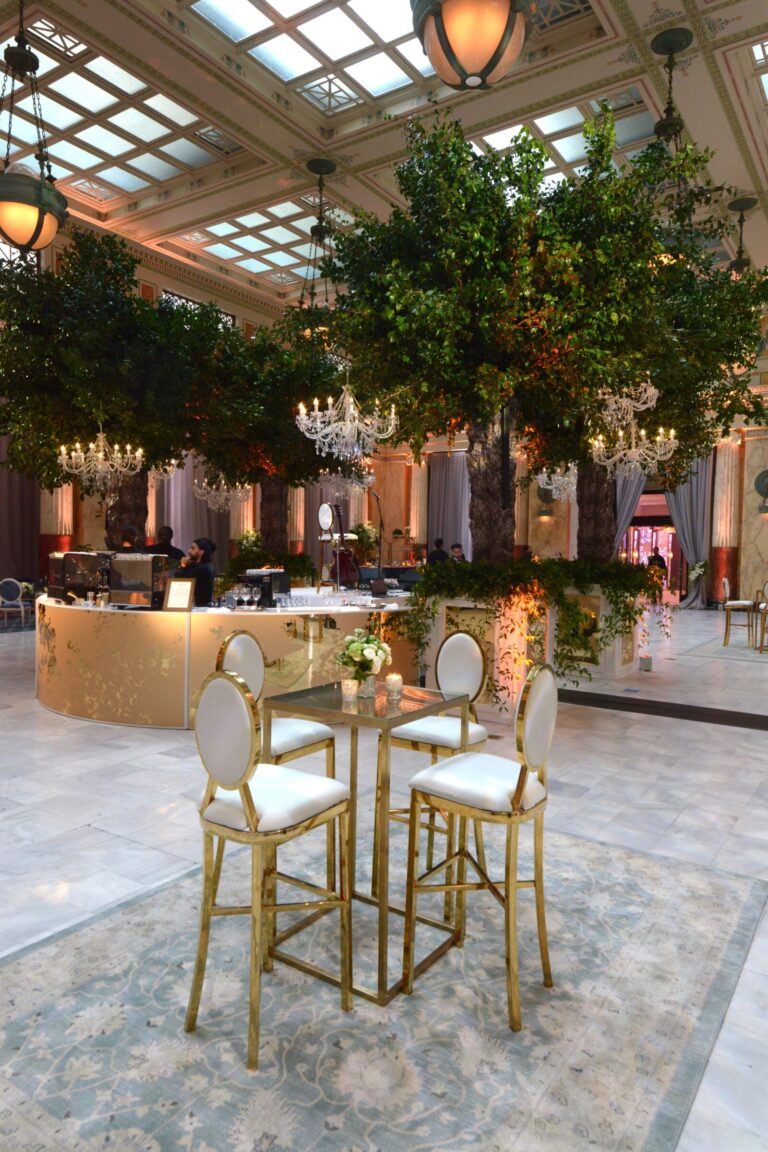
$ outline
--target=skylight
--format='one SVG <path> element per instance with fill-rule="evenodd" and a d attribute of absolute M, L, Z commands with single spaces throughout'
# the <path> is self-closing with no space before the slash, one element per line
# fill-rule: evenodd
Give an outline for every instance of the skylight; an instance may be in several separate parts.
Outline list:
<path fill-rule="evenodd" d="M 272 26 L 272 21 L 247 0 L 200 0 L 192 5 L 192 9 L 212 24 L 234 42 L 239 42 Z"/>
<path fill-rule="evenodd" d="M 198 119 L 198 116 L 162 94 L 158 94 L 145 100 L 144 104 L 156 112 L 164 116 L 169 120 L 180 127 L 187 127 Z"/>
<path fill-rule="evenodd" d="M 100 112 L 117 102 L 118 97 L 92 83 L 85 78 L 73 72 L 51 82 L 49 88 L 58 94 L 92 112 Z"/>
<path fill-rule="evenodd" d="M 320 62 L 288 35 L 282 34 L 267 41 L 251 49 L 249 53 L 285 81 L 291 80 L 318 67 Z"/>
<path fill-rule="evenodd" d="M 299 25 L 300 32 L 330 58 L 335 61 L 368 47 L 372 44 L 371 38 L 340 9 L 335 9 Z"/>
<path fill-rule="evenodd" d="M 166 126 L 151 118 L 135 108 L 129 108 L 108 118 L 111 123 L 136 137 L 143 142 L 150 142 L 168 134 L 170 129 Z"/>
<path fill-rule="evenodd" d="M 85 67 L 126 94 L 133 95 L 148 86 L 141 80 L 117 65 L 103 57 L 98 57 L 86 63 Z"/>
<path fill-rule="evenodd" d="M 352 10 L 386 43 L 413 32 L 413 18 L 409 0 L 353 0 L 349 0 L 348 7 Z"/>
<path fill-rule="evenodd" d="M 410 79 L 385 53 L 378 53 L 359 62 L 349 65 L 346 69 L 350 76 L 373 96 L 383 95 L 407 84 L 411 83 Z"/>

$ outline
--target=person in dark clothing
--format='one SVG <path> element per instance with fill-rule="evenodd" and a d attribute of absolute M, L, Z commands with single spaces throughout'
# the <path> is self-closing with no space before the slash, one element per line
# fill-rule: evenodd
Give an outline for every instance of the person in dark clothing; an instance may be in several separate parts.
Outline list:
<path fill-rule="evenodd" d="M 121 530 L 121 540 L 117 551 L 121 553 L 142 553 L 144 550 L 139 542 L 140 538 L 140 534 L 138 529 L 131 525 L 125 525 Z"/>
<path fill-rule="evenodd" d="M 650 568 L 655 567 L 660 569 L 664 575 L 667 571 L 667 563 L 663 556 L 660 554 L 658 546 L 655 546 L 647 561 L 647 567 Z"/>
<path fill-rule="evenodd" d="M 451 545 L 451 559 L 457 562 L 464 563 L 468 563 L 468 562 L 463 552 L 463 546 L 459 543 L 455 543 Z"/>
<path fill-rule="evenodd" d="M 154 545 L 146 547 L 145 552 L 149 554 L 160 554 L 165 555 L 172 559 L 178 560 L 182 560 L 185 554 L 182 550 L 172 545 L 173 531 L 170 526 L 162 526 L 158 529 L 156 542 Z"/>
<path fill-rule="evenodd" d="M 180 577 L 194 577 L 196 581 L 195 590 L 195 607 L 207 607 L 212 600 L 215 571 L 211 558 L 216 549 L 216 544 L 207 538 L 202 537 L 195 540 L 190 546 L 187 556 L 182 559 L 180 567 L 175 571 L 174 575 Z"/>
<path fill-rule="evenodd" d="M 432 564 L 444 562 L 449 559 L 449 555 L 443 546 L 443 538 L 435 538 L 435 547 L 429 554 L 427 558 L 427 563 Z"/>

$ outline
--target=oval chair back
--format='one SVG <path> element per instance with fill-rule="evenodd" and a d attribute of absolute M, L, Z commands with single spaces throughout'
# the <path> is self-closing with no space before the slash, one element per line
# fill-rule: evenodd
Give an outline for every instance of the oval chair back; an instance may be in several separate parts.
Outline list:
<path fill-rule="evenodd" d="M 723 600 L 727 602 L 731 598 L 730 591 L 730 583 L 728 577 L 722 577 Z"/>
<path fill-rule="evenodd" d="M 0 603 L 15 605 L 20 606 L 21 602 L 21 583 L 14 578 L 5 578 L 0 581 Z"/>
<path fill-rule="evenodd" d="M 243 787 L 254 773 L 259 758 L 260 742 L 255 699 L 243 679 L 229 671 L 216 671 L 207 678 L 202 687 L 196 712 L 195 733 L 199 755 L 212 785 L 228 790 L 235 790 Z"/>
<path fill-rule="evenodd" d="M 554 734 L 558 704 L 558 693 L 555 675 L 550 665 L 535 665 L 529 672 L 519 699 L 515 725 L 517 749 L 520 760 L 529 772 L 535 772 L 541 784 L 547 788 L 546 763 Z"/>
<path fill-rule="evenodd" d="M 467 694 L 473 704 L 484 688 L 487 673 L 485 653 L 476 638 L 467 632 L 457 631 L 446 636 L 439 648 L 435 663 L 435 677 L 438 688 L 443 691 Z"/>
<path fill-rule="evenodd" d="M 259 642 L 250 632 L 238 630 L 229 635 L 222 643 L 217 656 L 216 671 L 232 671 L 244 681 L 256 701 L 260 698 L 264 683 L 266 663 L 263 651 Z"/>

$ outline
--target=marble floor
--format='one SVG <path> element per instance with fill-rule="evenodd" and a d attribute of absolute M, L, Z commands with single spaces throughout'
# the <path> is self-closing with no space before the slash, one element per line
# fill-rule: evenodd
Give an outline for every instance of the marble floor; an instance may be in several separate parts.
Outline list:
<path fill-rule="evenodd" d="M 195 806 L 202 779 L 191 732 L 146 730 L 69 720 L 46 711 L 34 699 L 34 635 L 21 633 L 0 636 L 0 955 L 8 954 L 189 871 L 199 863 L 200 847 Z M 566 704 L 561 706 L 550 764 L 551 793 L 547 826 L 601 841 L 768 880 L 768 732 Z M 768 1152 L 768 1097 L 764 1088 L 768 1053 L 768 918 L 764 915 L 680 1142 L 678 1152 Z M 622 680 L 581 685 L 582 689 L 762 714 L 768 712 L 768 655 L 758 659 L 746 649 L 744 632 L 734 631 L 729 649 L 720 648 L 724 617 L 716 612 L 676 613 L 671 640 L 652 630 L 653 672 L 631 674 Z M 394 788 L 403 786 L 421 758 L 398 752 L 393 763 Z M 493 725 L 489 751 L 502 754 L 513 747 L 509 727 Z M 373 764 L 373 745 L 361 735 L 361 767 Z M 339 729 L 339 764 L 346 764 L 346 734 Z"/>

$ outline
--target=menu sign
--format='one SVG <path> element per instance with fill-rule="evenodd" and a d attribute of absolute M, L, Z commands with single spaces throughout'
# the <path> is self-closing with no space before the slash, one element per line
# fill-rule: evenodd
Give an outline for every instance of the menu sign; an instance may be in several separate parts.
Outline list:
<path fill-rule="evenodd" d="M 169 611 L 191 611 L 194 605 L 194 591 L 196 582 L 194 578 L 170 578 L 166 586 L 163 609 Z"/>

